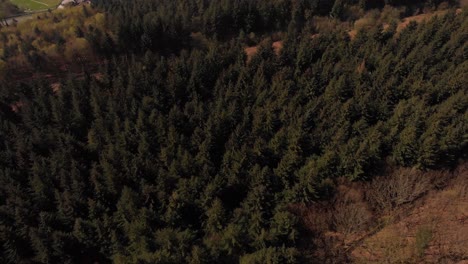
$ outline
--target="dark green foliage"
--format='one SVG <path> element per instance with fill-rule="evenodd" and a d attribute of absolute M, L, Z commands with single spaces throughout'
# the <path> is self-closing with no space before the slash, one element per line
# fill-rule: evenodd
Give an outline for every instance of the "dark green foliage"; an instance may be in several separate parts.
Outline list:
<path fill-rule="evenodd" d="M 175 6 L 176 1 L 137 1 L 96 3 L 119 16 L 117 45 L 136 51 L 132 56 L 109 52 L 109 60 L 99 71 L 99 78 L 90 73 L 78 80 L 62 80 L 60 90 L 54 93 L 47 83 L 39 81 L 23 84 L 2 84 L 0 90 L 0 263 L 307 263 L 301 242 L 300 220 L 287 209 L 292 205 L 329 197 L 336 178 L 344 176 L 352 180 L 370 179 L 386 164 L 434 169 L 453 166 L 467 154 L 468 97 L 466 89 L 466 46 L 467 12 L 435 19 L 426 24 L 410 26 L 398 36 L 381 34 L 379 28 L 361 33 L 352 41 L 340 32 L 334 31 L 311 40 L 308 34 L 298 32 L 284 42 L 285 47 L 277 57 L 267 42 L 248 63 L 240 44 L 234 40 L 224 42 L 211 38 L 205 47 L 191 47 L 189 34 L 194 28 L 214 36 L 227 25 L 247 31 L 287 28 L 294 14 L 295 24 L 302 24 L 300 11 L 303 6 L 320 9 L 314 1 L 295 1 L 300 6 L 286 6 L 283 0 L 266 5 L 263 1 L 225 1 L 225 8 L 217 11 L 215 1 L 191 1 Z M 177 7 L 178 12 L 173 20 L 163 15 Z M 161 2 L 165 3 L 158 11 L 147 12 Z"/>

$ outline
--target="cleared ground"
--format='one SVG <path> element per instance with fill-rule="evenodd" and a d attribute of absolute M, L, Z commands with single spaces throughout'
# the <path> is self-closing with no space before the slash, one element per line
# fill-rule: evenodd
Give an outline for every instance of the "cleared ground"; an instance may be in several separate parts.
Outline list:
<path fill-rule="evenodd" d="M 54 8 L 60 4 L 61 0 L 11 0 L 12 3 L 23 9 L 27 11 L 34 11 L 47 9 L 52 8 Z"/>

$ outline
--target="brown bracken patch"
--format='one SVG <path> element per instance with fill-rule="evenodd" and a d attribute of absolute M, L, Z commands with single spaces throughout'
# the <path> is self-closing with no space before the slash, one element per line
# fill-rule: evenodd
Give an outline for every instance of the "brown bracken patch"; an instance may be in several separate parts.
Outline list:
<path fill-rule="evenodd" d="M 275 41 L 277 42 L 273 42 L 272 47 L 276 55 L 279 55 L 281 51 L 281 50 L 283 47 L 283 41 Z"/>

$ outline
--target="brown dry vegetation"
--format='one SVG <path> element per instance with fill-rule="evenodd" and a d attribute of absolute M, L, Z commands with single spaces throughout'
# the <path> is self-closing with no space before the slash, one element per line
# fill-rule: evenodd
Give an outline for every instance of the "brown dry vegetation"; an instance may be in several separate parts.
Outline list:
<path fill-rule="evenodd" d="M 355 261 L 361 263 L 375 263 L 380 260 L 384 260 L 388 263 L 416 262 L 431 263 L 455 263 L 464 259 L 468 259 L 468 167 L 465 163 L 458 171 L 456 176 L 449 180 L 449 184 L 441 190 L 433 190 L 410 208 L 402 208 L 398 210 L 389 211 L 388 219 L 395 218 L 387 225 L 374 235 L 368 237 L 357 247 L 352 252 L 352 256 Z"/>
<path fill-rule="evenodd" d="M 324 250 L 316 250 L 312 258 L 326 260 L 333 259 L 339 262 L 366 263 L 455 263 L 468 258 L 468 163 L 464 163 L 453 172 L 445 171 L 424 172 L 413 169 L 397 169 L 368 183 L 341 183 L 332 202 L 317 203 L 307 207 L 293 205 L 292 210 L 301 217 L 305 231 L 311 233 L 312 241 L 305 241 L 306 245 L 313 245 Z"/>
<path fill-rule="evenodd" d="M 447 10 L 441 10 L 443 11 L 438 11 L 430 13 L 417 15 L 404 18 L 398 25 L 397 28 L 397 32 L 399 32 L 405 28 L 412 22 L 420 23 L 428 20 L 436 16 L 442 16 L 446 14 L 447 12 Z"/>
<path fill-rule="evenodd" d="M 247 56 L 247 62 L 250 62 L 253 56 L 258 52 L 259 46 L 254 46 L 250 47 L 247 47 L 244 49 L 245 53 Z M 281 50 L 283 47 L 283 41 L 279 40 L 272 43 L 272 48 L 274 52 L 276 55 L 280 55 Z"/>
<path fill-rule="evenodd" d="M 252 46 L 254 47 L 249 47 L 245 48 L 245 52 L 247 56 L 247 62 L 250 62 L 253 56 L 257 53 L 258 49 L 258 46 Z"/>
<path fill-rule="evenodd" d="M 273 41 L 272 47 L 276 55 L 279 55 L 281 51 L 281 50 L 283 47 L 283 41 L 275 41 L 274 43 Z"/>
<path fill-rule="evenodd" d="M 391 23 L 396 23 L 397 27 L 395 31 L 399 32 L 408 26 L 412 22 L 421 23 L 427 21 L 436 16 L 442 16 L 448 13 L 448 10 L 440 10 L 429 13 L 421 14 L 407 17 L 400 19 L 400 16 L 403 11 L 394 7 L 386 6 L 381 12 L 374 10 L 369 11 L 362 17 L 354 22 L 353 28 L 347 32 L 351 40 L 355 39 L 359 31 L 375 26 L 377 24 L 382 24 L 383 30 L 388 30 Z M 318 31 L 330 31 L 334 30 L 338 27 L 342 27 L 349 28 L 350 26 L 346 23 L 340 23 L 335 20 L 325 17 L 313 17 L 314 23 Z M 244 49 L 247 56 L 247 62 L 250 62 L 252 58 L 258 51 L 258 46 L 251 46 Z M 273 42 L 272 48 L 278 56 L 283 46 L 283 41 L 279 40 Z M 311 40 L 320 35 L 319 33 L 311 35 Z M 457 9 L 455 14 L 460 14 L 463 9 Z"/>
<path fill-rule="evenodd" d="M 356 29 L 352 29 L 354 30 L 349 31 L 348 34 L 351 40 L 354 40 L 357 35 L 358 31 Z"/>

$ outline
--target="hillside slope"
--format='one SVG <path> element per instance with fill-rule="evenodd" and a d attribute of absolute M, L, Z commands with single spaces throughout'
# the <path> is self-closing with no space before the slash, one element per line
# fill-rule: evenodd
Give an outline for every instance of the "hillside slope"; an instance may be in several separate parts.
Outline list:
<path fill-rule="evenodd" d="M 303 251 L 310 251 L 309 263 L 460 263 L 464 260 L 468 260 L 468 163 L 464 163 L 452 171 L 436 171 L 424 172 L 413 169 L 390 169 L 380 177 L 375 178 L 371 183 L 361 183 L 343 182 L 338 187 L 334 199 L 304 207 L 298 204 L 292 208 L 300 217 L 304 232 Z"/>
<path fill-rule="evenodd" d="M 426 195 L 412 204 L 401 209 L 389 212 L 390 216 L 395 219 L 376 233 L 364 239 L 351 253 L 352 259 L 356 263 L 459 263 L 463 260 L 468 261 L 468 163 L 460 167 L 454 174 L 453 178 L 449 178 L 446 186 L 439 190 L 432 190 Z"/>
<path fill-rule="evenodd" d="M 455 247 L 464 243 L 452 234 L 465 232 L 455 221 L 465 222 L 465 188 L 451 190 L 451 186 L 465 186 L 466 169 L 453 170 L 468 159 L 468 92 L 466 88 L 468 12 L 456 13 L 455 6 L 447 14 L 419 24 L 412 23 L 400 32 L 370 23 L 351 40 L 344 20 L 351 16 L 339 8 L 364 12 L 366 8 L 331 1 L 251 0 L 228 1 L 192 0 L 95 0 L 93 4 L 45 14 L 39 19 L 0 29 L 0 115 L 0 263 L 103 263 L 176 264 L 224 263 L 228 264 L 392 262 L 391 257 L 401 256 L 405 262 L 461 260 L 466 253 Z M 262 42 L 256 53 L 249 59 L 243 48 Z M 426 215 L 442 212 L 445 205 L 452 214 L 435 220 Z M 450 225 L 456 229 L 443 233 L 439 225 Z M 277 31 L 283 42 L 266 36 Z M 402 236 L 392 230 L 407 226 Z M 432 7 L 437 1 L 421 1 Z M 461 203 L 452 208 L 449 200 Z M 450 236 L 456 244 L 445 241 Z"/>

